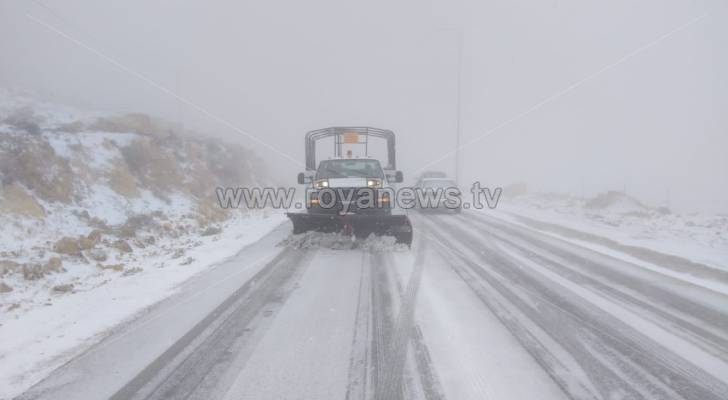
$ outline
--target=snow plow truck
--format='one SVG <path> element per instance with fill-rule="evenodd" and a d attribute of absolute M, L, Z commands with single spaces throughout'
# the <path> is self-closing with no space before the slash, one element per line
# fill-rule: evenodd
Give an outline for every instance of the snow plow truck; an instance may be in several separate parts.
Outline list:
<path fill-rule="evenodd" d="M 400 183 L 403 179 L 402 172 L 396 169 L 395 136 L 392 131 L 368 127 L 332 127 L 308 132 L 305 137 L 305 171 L 298 174 L 298 183 L 306 185 L 306 212 L 290 212 L 286 214 L 293 224 L 293 233 L 298 234 L 310 231 L 327 232 L 339 232 L 359 238 L 365 238 L 372 234 L 379 236 L 393 236 L 397 243 L 411 245 L 413 236 L 412 226 L 406 212 L 396 206 L 393 183 Z M 317 162 L 317 151 L 324 145 L 333 146 L 333 156 Z M 386 163 L 369 155 L 382 146 L 386 152 Z"/>

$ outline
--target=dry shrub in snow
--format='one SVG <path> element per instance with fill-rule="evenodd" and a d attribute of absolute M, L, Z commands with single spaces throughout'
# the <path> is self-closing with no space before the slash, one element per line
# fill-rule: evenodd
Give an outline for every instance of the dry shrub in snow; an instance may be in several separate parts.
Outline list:
<path fill-rule="evenodd" d="M 5 283 L 6 282 L 0 282 L 0 293 L 7 293 L 13 291 L 13 288 Z"/>
<path fill-rule="evenodd" d="M 63 285 L 58 285 L 54 286 L 52 290 L 55 292 L 60 293 L 65 293 L 72 292 L 75 285 L 71 284 L 61 284 Z"/>
<path fill-rule="evenodd" d="M 222 232 L 222 228 L 215 226 L 210 226 L 204 230 L 199 234 L 202 236 L 210 236 L 214 235 L 219 234 Z"/>
<path fill-rule="evenodd" d="M 138 113 L 131 113 L 126 115 L 107 117 L 98 119 L 89 126 L 91 130 L 116 133 L 134 133 L 142 135 L 148 135 L 161 137 L 169 134 L 170 128 L 159 122 L 153 119 L 149 115 Z"/>
<path fill-rule="evenodd" d="M 0 260 L 0 276 L 3 276 L 19 272 L 22 270 L 22 264 L 11 260 Z"/>
<path fill-rule="evenodd" d="M 124 264 L 119 264 L 121 263 L 115 264 L 110 264 L 106 265 L 98 263 L 97 267 L 103 270 L 110 270 L 119 272 L 123 270 L 124 268 Z"/>
<path fill-rule="evenodd" d="M 80 256 L 82 250 L 78 239 L 70 237 L 64 237 L 55 242 L 53 246 L 53 251 L 57 253 L 66 255 L 75 256 Z"/>
<path fill-rule="evenodd" d="M 73 198 L 73 188 L 74 175 L 67 159 L 58 156 L 48 142 L 41 137 L 26 135 L 6 135 L 0 148 L 0 175 L 5 186 L 14 183 L 19 183 L 41 199 L 50 202 L 70 203 Z"/>
<path fill-rule="evenodd" d="M 123 253 L 129 253 L 133 252 L 133 250 L 129 243 L 124 240 L 120 239 L 112 243 L 112 247 L 113 247 Z"/>
<path fill-rule="evenodd" d="M 126 163 L 120 159 L 116 159 L 114 162 L 113 167 L 109 175 L 109 187 L 121 196 L 128 198 L 135 198 L 139 197 L 140 193 L 137 185 L 136 180 L 129 170 Z"/>
<path fill-rule="evenodd" d="M 166 198 L 166 194 L 172 190 L 179 190 L 182 177 L 178 168 L 178 163 L 168 150 L 162 148 L 158 142 L 147 138 L 141 138 L 133 142 L 128 146 L 121 148 L 121 152 L 126 163 L 127 168 L 136 179 L 140 182 L 142 186 L 149 189 L 154 193 L 162 198 Z"/>
<path fill-rule="evenodd" d="M 39 219 L 45 217 L 46 211 L 26 189 L 16 183 L 13 183 L 5 186 L 0 185 L 0 212 L 5 212 Z"/>
<path fill-rule="evenodd" d="M 98 262 L 102 262 L 108 260 L 108 256 L 106 251 L 102 249 L 92 249 L 85 253 L 85 255 L 90 259 Z"/>

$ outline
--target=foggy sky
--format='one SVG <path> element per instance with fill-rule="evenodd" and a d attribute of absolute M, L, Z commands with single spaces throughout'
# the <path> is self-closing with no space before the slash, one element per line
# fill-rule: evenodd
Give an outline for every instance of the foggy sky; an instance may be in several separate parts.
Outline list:
<path fill-rule="evenodd" d="M 458 41 L 462 37 L 461 90 L 461 143 L 468 144 L 461 152 L 462 183 L 478 180 L 493 187 L 525 180 L 532 188 L 589 195 L 609 189 L 624 190 L 651 204 L 686 210 L 728 211 L 728 6 L 722 1 L 463 1 L 280 1 L 276 2 L 182 1 L 0 0 L 0 85 L 48 100 L 104 110 L 148 112 L 210 134 L 237 140 L 258 151 L 281 184 L 293 184 L 301 167 L 37 22 L 34 17 L 248 133 L 303 162 L 303 135 L 307 130 L 336 125 L 366 125 L 392 129 L 398 134 L 399 169 L 409 176 L 455 147 Z M 601 70 L 599 74 L 519 118 L 513 118 Z M 453 156 L 427 168 L 454 172 Z M 705 17 L 675 33 L 670 32 L 703 15 Z M 498 126 L 498 130 L 475 143 L 469 143 Z"/>

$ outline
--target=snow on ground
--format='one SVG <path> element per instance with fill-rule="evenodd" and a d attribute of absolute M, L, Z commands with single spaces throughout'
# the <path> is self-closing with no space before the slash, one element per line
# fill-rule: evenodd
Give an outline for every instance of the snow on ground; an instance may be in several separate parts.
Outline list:
<path fill-rule="evenodd" d="M 89 110 L 55 103 L 51 103 L 39 101 L 31 96 L 15 91 L 0 88 L 0 115 L 9 115 L 20 110 L 33 109 L 33 113 L 39 116 L 43 122 L 42 127 L 52 129 L 78 121 L 89 121 L 98 118 L 110 116 L 110 113 L 97 110 Z"/>
<path fill-rule="evenodd" d="M 249 358 L 238 361 L 232 371 L 235 379 L 222 397 L 211 392 L 208 398 L 220 398 L 225 400 L 290 399 L 343 399 L 347 397 L 347 388 L 352 342 L 355 326 L 354 320 L 357 312 L 357 295 L 361 279 L 361 267 L 358 255 L 352 263 L 352 252 L 316 252 L 317 257 L 307 264 L 302 275 L 295 283 L 296 290 L 292 291 L 272 320 L 263 335 L 251 350 Z"/>
<path fill-rule="evenodd" d="M 621 244 L 649 249 L 664 254 L 673 255 L 715 268 L 728 270 L 728 215 L 682 214 L 672 212 L 664 207 L 654 208 L 644 205 L 629 196 L 619 192 L 609 192 L 588 200 L 569 196 L 537 193 L 501 199 L 496 210 L 487 209 L 483 211 L 490 215 L 528 226 L 527 222 L 515 216 L 521 216 L 609 239 Z M 586 240 L 581 240 L 579 244 L 595 247 Z"/>
<path fill-rule="evenodd" d="M 19 393 L 105 336 L 109 330 L 123 321 L 131 319 L 146 308 L 174 293 L 179 285 L 194 275 L 215 265 L 236 254 L 243 247 L 258 240 L 284 221 L 286 217 L 281 213 L 260 213 L 253 215 L 239 215 L 226 222 L 219 234 L 207 236 L 192 235 L 182 239 L 164 238 L 154 245 L 141 250 L 136 255 L 135 268 L 118 271 L 111 269 L 99 269 L 85 263 L 65 266 L 67 271 L 54 275 L 41 286 L 35 285 L 29 290 L 20 289 L 1 294 L 3 304 L 24 304 L 16 309 L 3 310 L 0 319 L 0 399 Z M 55 293 L 47 291 L 56 280 L 75 284 L 71 293 Z"/>
<path fill-rule="evenodd" d="M 523 266 L 555 282 L 603 311 L 623 321 L 629 326 L 633 327 L 653 340 L 658 342 L 691 363 L 700 366 L 709 373 L 713 374 L 716 378 L 726 381 L 726 377 L 722 375 L 721 371 L 728 371 L 728 362 L 696 345 L 674 333 L 671 329 L 667 329 L 637 313 L 604 296 L 593 292 L 582 285 L 569 280 L 535 262 L 506 246 L 500 246 L 500 249 L 517 261 Z"/>
<path fill-rule="evenodd" d="M 447 399 L 533 399 L 546 400 L 567 398 L 562 391 L 541 367 L 533 359 L 517 340 L 461 279 L 446 266 L 448 262 L 433 252 L 428 252 L 424 258 L 425 266 L 418 298 L 416 314 Z"/>

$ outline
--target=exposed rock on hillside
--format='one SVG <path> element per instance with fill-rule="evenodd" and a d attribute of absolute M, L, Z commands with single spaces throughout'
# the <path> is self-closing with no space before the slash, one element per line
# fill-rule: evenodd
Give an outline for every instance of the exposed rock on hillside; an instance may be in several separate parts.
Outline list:
<path fill-rule="evenodd" d="M 72 276 L 81 265 L 91 266 L 87 273 L 114 273 L 129 269 L 131 275 L 142 269 L 135 263 L 143 249 L 147 254 L 174 253 L 193 241 L 188 237 L 218 234 L 233 215 L 245 210 L 230 211 L 219 207 L 215 195 L 215 187 L 255 185 L 259 180 L 260 161 L 244 147 L 184 131 L 174 125 L 143 114 L 114 115 L 94 113 L 12 97 L 0 92 L 0 225 L 0 277 L 36 282 L 69 268 Z M 77 290 L 78 286 L 55 282 L 48 290 L 65 293 Z M 6 294 L 16 286 L 12 280 L 3 283 Z"/>

